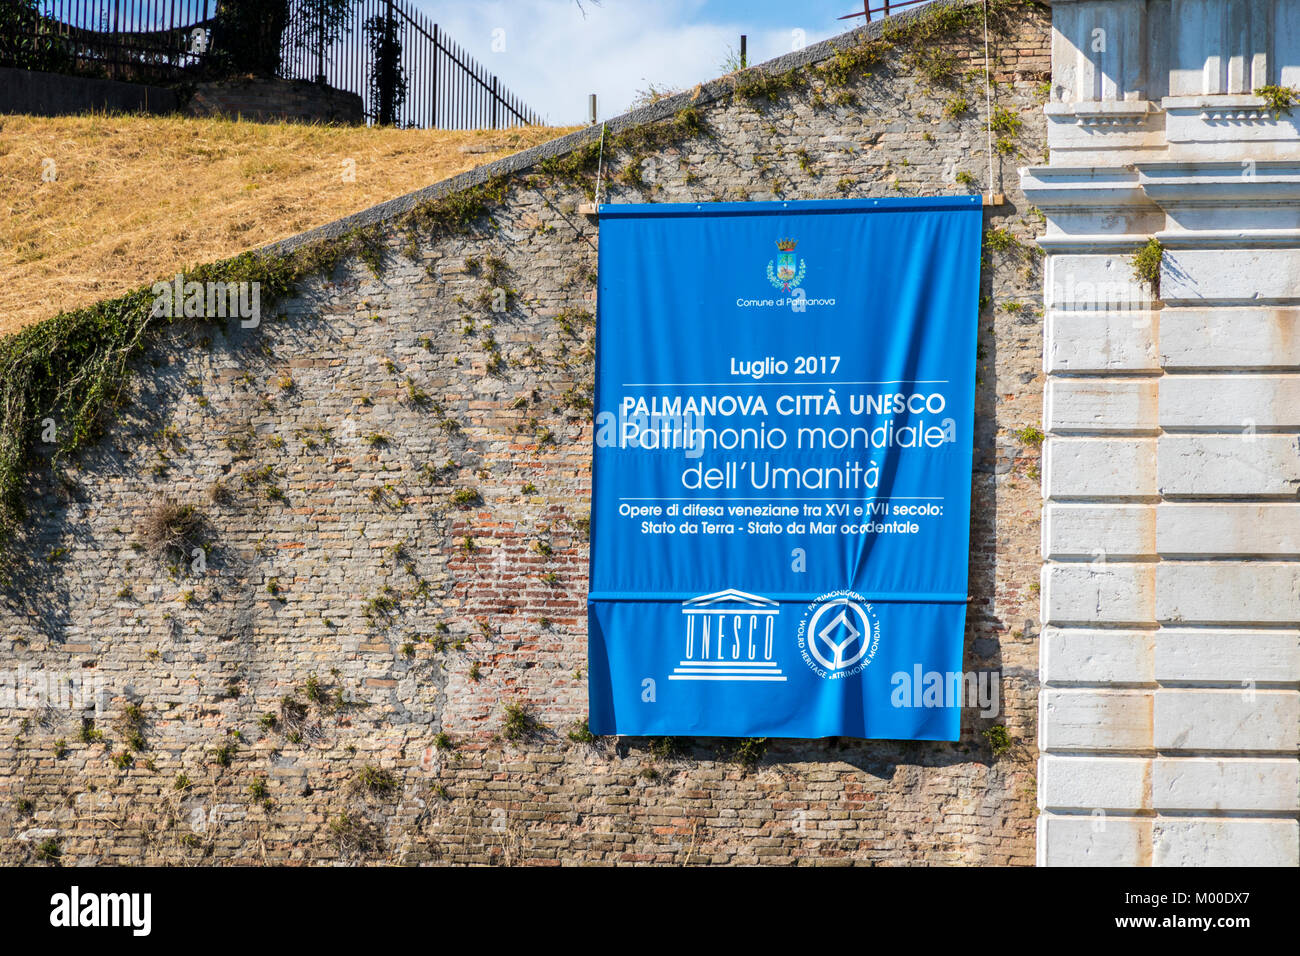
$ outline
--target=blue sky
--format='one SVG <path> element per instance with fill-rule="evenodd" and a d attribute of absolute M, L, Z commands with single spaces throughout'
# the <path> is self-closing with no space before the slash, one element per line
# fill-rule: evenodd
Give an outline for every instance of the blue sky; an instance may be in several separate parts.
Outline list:
<path fill-rule="evenodd" d="M 648 86 L 685 88 L 720 75 L 728 50 L 738 48 L 740 33 L 748 34 L 749 63 L 757 63 L 792 50 L 801 39 L 808 44 L 836 35 L 863 21 L 837 21 L 838 16 L 861 9 L 861 0 L 603 0 L 600 6 L 584 0 L 585 17 L 573 0 L 411 0 L 553 125 L 585 122 L 588 93 L 597 92 L 601 120 L 626 111 L 638 92 Z"/>

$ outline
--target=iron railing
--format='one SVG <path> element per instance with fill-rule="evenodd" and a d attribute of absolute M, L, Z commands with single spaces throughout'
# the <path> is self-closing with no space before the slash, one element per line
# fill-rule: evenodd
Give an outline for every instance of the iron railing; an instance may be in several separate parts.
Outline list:
<path fill-rule="evenodd" d="M 930 2 L 930 0 L 899 0 L 891 3 L 891 0 L 883 0 L 880 6 L 872 7 L 869 0 L 863 0 L 863 11 L 847 14 L 838 18 L 842 20 L 865 16 L 866 21 L 872 21 L 873 15 L 878 14 L 883 19 L 902 9 L 924 3 Z"/>
<path fill-rule="evenodd" d="M 311 80 L 323 75 L 329 85 L 361 94 L 367 114 L 373 121 L 385 120 L 386 106 L 393 105 L 391 120 L 401 126 L 449 128 L 497 128 L 541 123 L 543 119 L 462 48 L 417 10 L 408 9 L 398 0 L 357 0 L 343 35 L 318 54 L 311 50 L 308 33 L 315 28 L 305 16 L 290 16 L 291 27 L 286 33 L 284 75 Z M 398 104 L 384 104 L 372 79 L 376 66 L 374 46 L 367 39 L 366 23 L 375 24 L 388 23 L 396 41 L 401 77 L 405 84 L 405 96 Z M 303 0 L 292 0 L 295 10 Z"/>
<path fill-rule="evenodd" d="M 434 23 L 399 0 L 354 0 L 335 36 L 312 36 L 325 27 L 312 19 L 306 0 L 283 0 L 286 25 L 280 41 L 279 76 L 317 81 L 361 95 L 367 120 L 406 127 L 499 128 L 542 123 L 542 118 Z M 219 20 L 220 0 L 41 0 L 34 14 L 14 0 L 0 0 L 0 66 L 18 66 L 39 70 L 168 84 L 215 78 L 230 70 Z"/>
<path fill-rule="evenodd" d="M 34 11 L 12 0 L 0 0 L 0 65 L 142 82 L 175 83 L 200 73 L 208 51 L 217 0 L 172 0 L 168 3 L 145 0 L 122 0 L 113 3 L 100 0 L 44 0 Z"/>

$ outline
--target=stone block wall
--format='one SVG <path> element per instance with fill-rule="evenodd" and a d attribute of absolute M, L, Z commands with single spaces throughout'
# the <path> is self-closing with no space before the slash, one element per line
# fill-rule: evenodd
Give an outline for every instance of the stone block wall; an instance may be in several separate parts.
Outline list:
<path fill-rule="evenodd" d="M 185 106 L 185 114 L 193 116 L 223 116 L 261 121 L 287 121 L 333 123 L 344 125 L 361 125 L 364 121 L 362 97 L 354 93 L 305 80 L 249 77 L 198 83 Z"/>
<path fill-rule="evenodd" d="M 255 326 L 177 323 L 138 366 L 138 389 L 105 439 L 58 480 L 37 476 L 29 527 L 0 612 L 0 670 L 46 687 L 102 689 L 102 697 L 0 700 L 0 860 L 30 860 L 43 841 L 56 840 L 66 863 L 484 862 L 1026 864 L 1034 862 L 1041 363 L 1040 257 L 1029 243 L 1039 224 L 1010 169 L 1041 158 L 1049 30 L 1042 6 L 993 3 L 994 103 L 1008 119 L 988 182 L 980 20 L 973 19 L 944 45 L 964 66 L 955 73 L 903 42 L 846 89 L 796 83 L 768 97 L 733 96 L 734 76 L 611 123 L 606 135 L 698 109 L 703 129 L 642 153 L 610 147 L 604 155 L 602 202 L 802 199 L 1005 191 L 1006 204 L 988 208 L 979 345 L 966 669 L 1000 674 L 1001 713 L 985 719 L 968 709 L 956 744 L 831 740 L 584 740 L 590 412 L 598 221 L 579 212 L 592 180 L 539 175 L 538 162 L 600 136 L 592 129 L 290 242 L 289 246 L 377 223 L 384 231 L 378 268 L 350 256 Z M 495 175 L 508 176 L 505 195 L 467 232 L 412 246 L 394 224 L 406 208 Z M 153 556 L 145 541 L 166 500 L 198 509 L 210 549 L 203 562 Z M 836 51 L 822 44 L 766 67 L 774 74 L 824 61 Z M 506 310 L 491 311 L 496 288 L 506 290 Z"/>
<path fill-rule="evenodd" d="M 167 114 L 179 111 L 191 116 L 222 116 L 267 122 L 284 121 L 313 122 L 359 125 L 365 121 L 362 99 L 357 94 L 304 80 L 246 77 L 198 83 L 189 97 L 180 96 L 175 89 L 151 85 L 0 67 L 0 113 L 19 113 L 50 116 L 85 113 L 90 111 Z"/>
<path fill-rule="evenodd" d="M 1126 0 L 1121 3 L 1083 1 L 1054 3 L 1054 92 L 1047 110 L 1051 164 L 1022 171 L 1025 191 L 1046 215 L 1046 344 L 1042 668 L 1039 861 L 1051 865 L 1300 865 L 1300 503 L 1300 247 L 1296 120 L 1254 92 L 1271 84 L 1292 85 L 1300 74 L 1300 1 Z M 1150 265 L 1143 282 L 1134 273 L 1135 254 L 1145 247 Z"/>
<path fill-rule="evenodd" d="M 176 111 L 179 101 L 176 92 L 170 88 L 145 84 L 44 72 L 12 67 L 0 67 L 0 113 L 25 114 L 44 116 L 74 115 L 93 111 L 166 114 Z"/>

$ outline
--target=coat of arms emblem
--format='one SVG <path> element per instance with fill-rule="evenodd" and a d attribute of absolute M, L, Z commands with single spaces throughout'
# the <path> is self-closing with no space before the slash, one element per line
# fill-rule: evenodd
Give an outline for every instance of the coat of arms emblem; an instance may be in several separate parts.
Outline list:
<path fill-rule="evenodd" d="M 797 244 L 795 239 L 784 238 L 777 241 L 779 254 L 774 261 L 769 261 L 767 268 L 767 277 L 773 287 L 789 292 L 802 284 L 806 269 L 806 260 L 797 259 L 794 251 Z"/>

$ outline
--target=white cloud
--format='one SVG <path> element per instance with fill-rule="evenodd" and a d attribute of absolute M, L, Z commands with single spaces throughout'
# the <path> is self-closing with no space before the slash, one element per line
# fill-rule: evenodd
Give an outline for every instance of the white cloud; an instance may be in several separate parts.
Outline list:
<path fill-rule="evenodd" d="M 792 22 L 789 27 L 769 24 L 757 31 L 752 24 L 707 19 L 703 0 L 664 0 L 660 3 L 608 0 L 600 6 L 584 2 L 585 17 L 574 0 L 458 0 L 454 2 L 424 0 L 418 4 L 515 93 L 553 125 L 570 125 L 586 121 L 588 93 L 597 92 L 600 120 L 624 112 L 645 86 L 686 88 L 719 76 L 729 49 L 738 47 L 740 33 L 748 33 L 751 64 L 793 49 L 793 29 L 802 25 Z M 817 31 L 804 24 L 808 44 L 837 32 L 834 27 Z M 504 52 L 492 52 L 493 30 L 504 29 Z"/>

